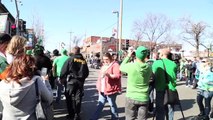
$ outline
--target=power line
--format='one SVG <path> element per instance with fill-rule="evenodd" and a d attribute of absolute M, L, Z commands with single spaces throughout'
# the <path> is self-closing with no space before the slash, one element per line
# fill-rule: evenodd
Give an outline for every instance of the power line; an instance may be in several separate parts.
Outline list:
<path fill-rule="evenodd" d="M 97 34 L 100 34 L 104 32 L 116 24 L 118 22 L 116 22 L 106 28 Z"/>

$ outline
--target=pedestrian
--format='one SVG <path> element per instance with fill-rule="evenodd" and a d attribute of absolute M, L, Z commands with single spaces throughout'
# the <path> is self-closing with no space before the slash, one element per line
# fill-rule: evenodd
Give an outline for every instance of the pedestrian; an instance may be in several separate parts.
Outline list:
<path fill-rule="evenodd" d="M 53 49 L 53 53 L 51 57 L 51 60 L 54 61 L 54 59 L 58 57 L 59 55 L 60 57 L 59 52 L 56 48 L 54 51 Z"/>
<path fill-rule="evenodd" d="M 149 99 L 148 112 L 149 115 L 153 115 L 154 113 L 154 98 L 155 100 L 154 95 L 154 82 L 153 75 L 151 75 L 149 82 L 149 90 L 148 91 L 149 95 Z M 153 63 L 156 59 L 150 59 L 150 51 L 149 49 L 147 55 L 145 59 L 146 63 L 148 63 L 150 66 L 151 68 Z"/>
<path fill-rule="evenodd" d="M 4 71 L 8 64 L 7 62 L 6 49 L 11 39 L 10 35 L 4 33 L 0 33 L 0 74 Z M 1 76 L 0 79 L 3 79 L 1 77 L 2 77 L 4 76 Z"/>
<path fill-rule="evenodd" d="M 188 62 L 186 66 L 187 72 L 187 78 L 186 83 L 186 87 L 193 87 L 193 82 L 194 76 L 193 78 L 194 74 L 193 76 L 194 72 L 193 74 L 194 69 L 193 71 L 194 68 L 192 64 L 194 62 L 190 60 L 188 60 Z"/>
<path fill-rule="evenodd" d="M 35 63 L 35 59 L 31 56 L 23 53 L 16 56 L 6 70 L 7 71 L 6 78 L 7 79 L 3 79 L 0 83 L 0 92 L 1 90 L 0 98 L 2 102 L 4 108 L 3 111 L 3 116 L 2 120 L 36 120 L 35 108 L 37 103 L 36 95 L 35 82 L 36 80 L 39 87 L 39 92 L 41 97 L 41 101 L 47 102 L 49 106 L 52 102 L 53 98 L 51 90 L 51 88 L 48 88 L 49 84 L 48 80 L 44 80 L 40 77 L 35 75 L 36 68 Z"/>
<path fill-rule="evenodd" d="M 132 55 L 134 51 L 128 51 L 128 54 L 121 64 L 120 69 L 123 72 L 127 73 L 127 80 L 128 78 L 127 85 L 126 95 L 125 114 L 126 120 L 132 120 L 136 119 L 143 120 L 147 119 L 147 115 L 149 100 L 149 96 L 148 92 L 149 86 L 149 82 L 151 74 L 152 73 L 150 65 L 149 66 L 147 62 L 146 64 L 145 58 L 146 58 L 148 53 L 148 49 L 147 48 L 143 46 L 139 46 L 136 51 L 135 54 L 136 59 L 134 62 L 130 62 L 131 58 Z"/>
<path fill-rule="evenodd" d="M 34 55 L 36 63 L 37 70 L 42 71 L 42 69 L 47 69 L 47 74 L 49 74 L 50 73 L 52 68 L 52 64 L 50 58 L 47 57 L 44 53 L 44 47 L 40 45 L 36 45 L 34 49 Z"/>
<path fill-rule="evenodd" d="M 0 33 L 0 80 L 3 79 L 3 75 L 2 74 L 3 72 L 6 68 L 8 66 L 6 53 L 5 52 L 8 45 L 11 39 L 11 36 L 7 34 L 3 33 Z M 2 112 L 3 108 L 2 103 L 0 100 L 0 120 L 2 119 Z"/>
<path fill-rule="evenodd" d="M 54 59 L 53 64 L 53 69 L 52 73 L 53 71 L 53 76 L 56 78 L 55 83 L 57 87 L 56 103 L 58 103 L 59 105 L 61 98 L 62 92 L 64 88 L 64 82 L 63 84 L 60 78 L 61 71 L 64 64 L 69 57 L 67 54 L 67 50 L 66 49 L 62 49 L 61 54 L 62 55 Z"/>
<path fill-rule="evenodd" d="M 7 61 L 9 64 L 13 61 L 14 57 L 18 55 L 18 54 L 22 54 L 24 52 L 25 46 L 27 41 L 26 38 L 23 37 L 18 35 L 14 35 L 16 36 L 13 36 L 10 42 L 7 47 L 6 51 Z"/>
<path fill-rule="evenodd" d="M 211 64 L 209 60 L 210 59 L 203 59 L 201 64 L 200 62 L 200 72 L 199 76 L 196 76 L 198 80 L 197 95 L 197 102 L 199 109 L 200 113 L 198 115 L 198 119 L 205 120 L 209 120 L 209 114 L 211 110 L 211 101 L 213 94 L 213 72 L 211 70 Z M 203 101 L 203 99 L 205 104 L 204 106 Z"/>
<path fill-rule="evenodd" d="M 64 79 L 65 87 L 65 94 L 68 112 L 70 114 L 66 117 L 68 117 L 68 119 L 80 120 L 81 105 L 83 94 L 83 88 L 85 80 L 88 77 L 89 73 L 89 72 L 86 60 L 84 58 L 80 52 L 80 47 L 76 46 L 75 48 L 74 46 L 74 54 L 71 56 L 69 58 L 64 64 L 62 68 L 60 77 L 63 82 Z"/>
<path fill-rule="evenodd" d="M 98 79 L 96 84 L 99 95 L 97 108 L 95 111 L 94 115 L 92 116 L 92 120 L 98 120 L 106 102 L 108 101 L 109 104 L 111 109 L 111 118 L 112 120 L 116 120 L 119 118 L 118 114 L 118 110 L 116 102 L 116 98 L 117 96 L 121 91 L 121 73 L 119 69 L 119 65 L 118 62 L 114 61 L 111 54 L 109 53 L 105 53 L 103 56 L 103 65 L 100 70 Z"/>
<path fill-rule="evenodd" d="M 171 56 L 170 50 L 166 48 L 160 50 L 160 56 L 159 54 L 160 60 L 155 61 L 152 66 L 152 70 L 154 75 L 154 81 L 156 93 L 156 120 L 164 120 L 166 115 L 167 120 L 173 120 L 174 114 L 174 105 L 164 105 L 164 96 L 166 88 L 169 87 L 169 89 L 174 90 L 172 91 L 176 90 L 176 80 L 177 70 L 177 66 L 175 62 L 171 60 L 170 56 Z M 169 86 L 166 81 L 166 80 L 166 75 L 167 75 L 168 80 L 169 82 Z M 165 64 L 165 69 L 164 67 Z M 166 73 L 165 75 L 165 71 Z"/>

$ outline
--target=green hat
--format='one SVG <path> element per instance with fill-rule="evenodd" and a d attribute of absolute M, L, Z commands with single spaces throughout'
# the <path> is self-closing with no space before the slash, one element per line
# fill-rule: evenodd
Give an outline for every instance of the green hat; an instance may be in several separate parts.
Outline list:
<path fill-rule="evenodd" d="M 61 54 L 66 55 L 67 55 L 67 50 L 66 49 L 62 49 L 61 52 Z"/>
<path fill-rule="evenodd" d="M 139 60 L 144 60 L 146 57 L 148 53 L 148 49 L 147 48 L 143 46 L 139 46 L 136 51 L 136 58 L 141 59 Z"/>

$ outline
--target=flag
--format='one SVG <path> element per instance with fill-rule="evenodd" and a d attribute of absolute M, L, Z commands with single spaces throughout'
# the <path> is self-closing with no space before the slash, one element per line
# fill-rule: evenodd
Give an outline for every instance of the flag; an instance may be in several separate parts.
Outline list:
<path fill-rule="evenodd" d="M 117 29 L 115 28 L 113 28 L 112 33 L 113 38 L 115 35 L 117 35 Z"/>

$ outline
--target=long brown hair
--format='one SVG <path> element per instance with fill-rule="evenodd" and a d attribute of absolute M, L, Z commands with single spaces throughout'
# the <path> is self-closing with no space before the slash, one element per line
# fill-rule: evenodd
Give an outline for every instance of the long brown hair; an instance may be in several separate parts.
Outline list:
<path fill-rule="evenodd" d="M 12 63 L 11 63 L 7 69 L 7 77 L 6 77 L 8 82 L 12 80 L 18 82 L 16 83 L 20 83 L 19 80 L 25 77 L 27 77 L 32 78 L 35 73 L 35 61 L 34 57 L 33 57 L 29 55 L 27 55 L 23 53 L 23 54 L 16 56 Z"/>

